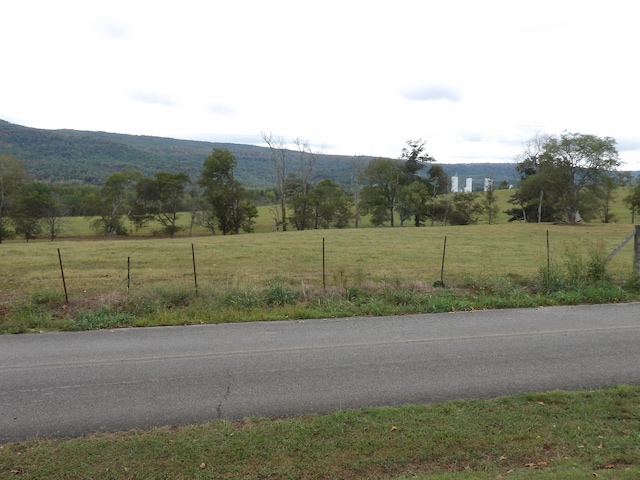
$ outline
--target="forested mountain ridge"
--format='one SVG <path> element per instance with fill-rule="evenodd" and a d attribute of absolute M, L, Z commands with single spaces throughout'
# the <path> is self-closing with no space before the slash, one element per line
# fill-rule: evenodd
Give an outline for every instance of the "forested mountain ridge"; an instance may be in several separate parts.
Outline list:
<path fill-rule="evenodd" d="M 147 176 L 163 171 L 175 173 L 183 172 L 194 178 L 199 177 L 205 158 L 216 148 L 225 148 L 231 151 L 237 159 L 236 177 L 246 188 L 266 188 L 274 186 L 276 182 L 271 153 L 266 147 L 239 144 L 185 140 L 159 137 L 72 130 L 49 130 L 26 127 L 0 120 L 0 154 L 11 154 L 23 160 L 27 171 L 37 180 L 57 184 L 86 184 L 101 185 L 112 173 L 125 169 L 138 170 Z M 514 164 L 483 163 L 479 164 L 445 164 L 438 162 L 449 176 L 457 175 L 462 179 L 469 177 L 474 178 L 474 188 L 481 188 L 483 177 L 493 178 L 496 183 L 504 181 L 511 183 L 515 181 Z M 326 155 L 317 155 L 312 181 L 324 178 L 329 178 L 340 184 L 347 185 L 349 176 L 352 156 Z M 295 171 L 298 152 L 289 151 L 291 171 Z M 399 154 L 402 148 L 399 144 Z"/>

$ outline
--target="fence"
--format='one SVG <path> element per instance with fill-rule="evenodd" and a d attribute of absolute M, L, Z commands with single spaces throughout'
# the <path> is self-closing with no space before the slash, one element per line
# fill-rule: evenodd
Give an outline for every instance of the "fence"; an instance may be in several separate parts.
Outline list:
<path fill-rule="evenodd" d="M 607 261 L 611 261 L 620 250 L 633 238 L 634 240 L 634 248 L 633 271 L 633 275 L 640 275 L 640 225 L 636 225 L 634 230 L 630 233 L 625 238 L 607 258 Z"/>
<path fill-rule="evenodd" d="M 534 276 L 543 268 L 562 261 L 563 255 L 576 253 L 580 246 L 585 249 L 597 247 L 611 251 L 615 235 L 594 236 L 588 229 L 563 228 L 551 231 L 538 229 L 511 236 L 515 231 L 498 234 L 498 228 L 493 236 L 467 235 L 460 229 L 443 230 L 432 229 L 424 236 L 425 229 L 368 230 L 357 234 L 332 231 L 236 237 L 204 237 L 185 241 L 167 240 L 141 240 L 126 242 L 74 242 L 78 247 L 92 244 L 89 253 L 80 249 L 58 248 L 59 272 L 68 301 L 67 284 L 71 283 L 71 295 L 93 291 L 136 290 L 181 285 L 187 288 L 225 290 L 255 287 L 276 279 L 290 283 L 322 289 L 385 283 L 396 285 L 420 282 L 424 284 L 473 284 L 474 278 L 503 276 L 514 280 Z M 636 227 L 607 257 L 612 273 L 621 277 L 640 272 L 640 225 Z M 635 238 L 633 252 L 623 248 Z"/>

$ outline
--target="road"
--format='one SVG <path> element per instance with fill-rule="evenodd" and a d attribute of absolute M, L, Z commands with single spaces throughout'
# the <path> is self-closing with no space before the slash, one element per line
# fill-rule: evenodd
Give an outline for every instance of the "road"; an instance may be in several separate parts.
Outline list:
<path fill-rule="evenodd" d="M 288 416 L 350 408 L 438 402 L 451 399 L 492 397 L 523 392 L 556 389 L 588 389 L 627 383 L 640 384 L 640 303 L 628 304 L 449 313 L 404 316 L 251 323 L 0 336 L 0 443 L 35 437 L 74 436 L 98 432 L 206 422 L 218 419 L 238 419 L 249 416 Z"/>

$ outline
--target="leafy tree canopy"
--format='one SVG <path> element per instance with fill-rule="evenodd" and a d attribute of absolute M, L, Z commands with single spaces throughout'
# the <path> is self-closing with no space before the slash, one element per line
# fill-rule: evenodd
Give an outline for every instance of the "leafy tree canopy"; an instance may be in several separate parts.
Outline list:
<path fill-rule="evenodd" d="M 520 187 L 511 201 L 520 205 L 524 216 L 534 205 L 537 209 L 537 219 L 541 222 L 543 209 L 550 211 L 552 218 L 561 212 L 567 222 L 573 224 L 578 223 L 583 218 L 594 214 L 588 207 L 594 204 L 585 197 L 607 182 L 607 175 L 621 165 L 616 147 L 616 140 L 610 137 L 600 137 L 585 134 L 565 132 L 559 136 L 547 135 L 537 135 L 527 143 L 516 168 L 521 175 Z"/>

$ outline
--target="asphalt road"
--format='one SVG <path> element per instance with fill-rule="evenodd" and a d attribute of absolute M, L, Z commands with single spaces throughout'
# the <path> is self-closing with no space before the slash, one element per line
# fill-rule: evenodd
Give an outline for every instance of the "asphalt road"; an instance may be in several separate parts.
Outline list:
<path fill-rule="evenodd" d="M 96 432 L 207 422 L 217 419 L 238 419 L 249 416 L 287 416 L 351 408 L 437 402 L 450 399 L 488 397 L 524 392 L 557 389 L 588 389 L 627 383 L 640 384 L 640 303 L 629 304 L 469 312 L 424 315 L 275 322 L 0 336 L 0 443 L 38 436 L 73 436 Z"/>

